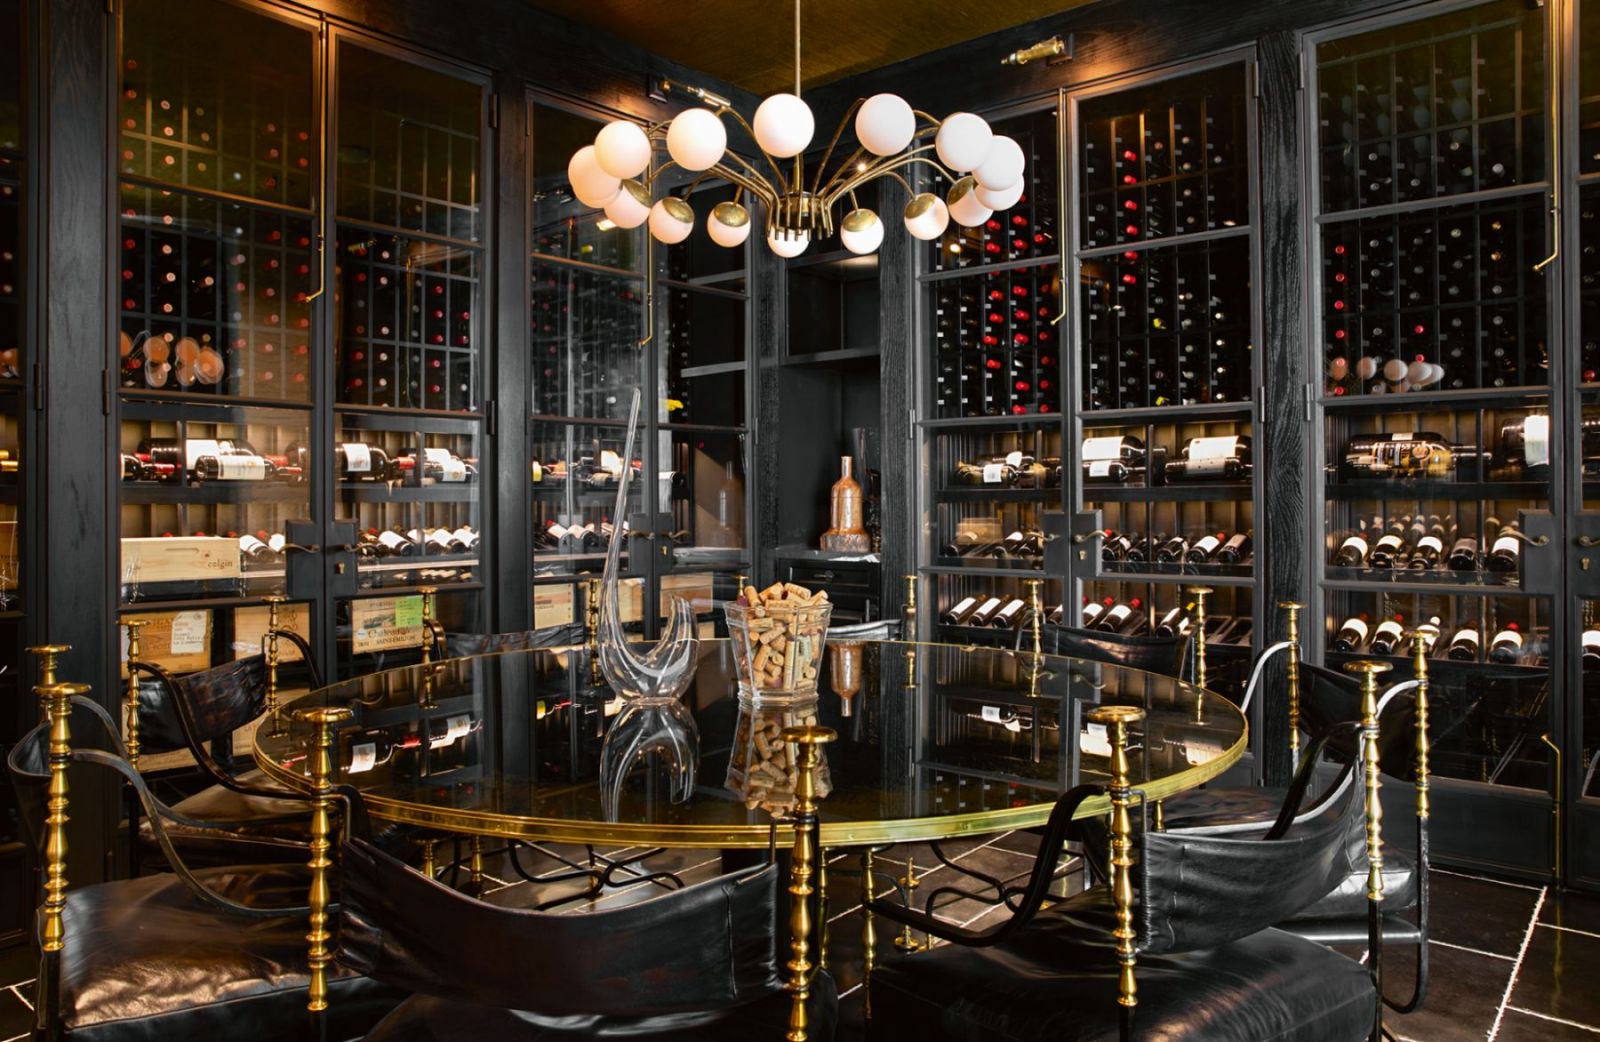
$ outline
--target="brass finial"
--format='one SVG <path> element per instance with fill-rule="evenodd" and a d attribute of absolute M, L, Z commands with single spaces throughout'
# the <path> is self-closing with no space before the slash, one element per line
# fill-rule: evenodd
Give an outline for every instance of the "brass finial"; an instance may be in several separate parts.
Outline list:
<path fill-rule="evenodd" d="M 796 801 L 794 815 L 795 839 L 791 863 L 789 892 L 791 896 L 791 956 L 786 965 L 792 999 L 786 1039 L 790 1042 L 805 1042 L 808 1032 L 807 1000 L 809 996 L 812 976 L 809 936 L 812 929 L 810 903 L 817 845 L 814 836 L 817 826 L 817 786 L 822 746 L 835 740 L 837 735 L 832 729 L 814 726 L 784 728 L 781 737 L 797 746 Z"/>
<path fill-rule="evenodd" d="M 315 728 L 310 763 L 310 777 L 313 798 L 309 868 L 311 873 L 309 898 L 308 1009 L 315 1013 L 327 1009 L 328 967 L 332 959 L 328 909 L 331 899 L 330 875 L 333 826 L 332 821 L 334 764 L 332 759 L 333 733 L 338 725 L 353 718 L 352 709 L 341 706 L 324 706 L 296 711 L 294 718 Z"/>

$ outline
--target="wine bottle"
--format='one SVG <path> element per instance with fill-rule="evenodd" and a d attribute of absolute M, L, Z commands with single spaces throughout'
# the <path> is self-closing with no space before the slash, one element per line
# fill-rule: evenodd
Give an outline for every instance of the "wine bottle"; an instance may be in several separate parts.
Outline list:
<path fill-rule="evenodd" d="M 378 544 L 384 548 L 383 556 L 412 556 L 417 550 L 417 544 L 400 533 L 393 530 L 386 530 L 378 533 L 376 537 Z"/>
<path fill-rule="evenodd" d="M 1352 532 L 1335 551 L 1332 563 L 1335 567 L 1355 568 L 1361 566 L 1367 559 L 1369 546 L 1364 534 L 1360 532 Z"/>
<path fill-rule="evenodd" d="M 1012 598 L 998 611 L 994 615 L 989 624 L 994 628 L 1009 629 L 1015 629 L 1020 623 L 1026 609 L 1026 603 L 1019 598 Z"/>
<path fill-rule="evenodd" d="M 465 552 L 465 546 L 455 535 L 453 531 L 446 528 L 436 528 L 429 531 L 426 535 L 426 545 L 432 547 L 436 553 L 456 554 Z"/>
<path fill-rule="evenodd" d="M 1452 547 L 1446 562 L 1448 569 L 1455 571 L 1472 571 L 1478 568 L 1478 540 L 1472 536 L 1466 536 L 1457 540 Z"/>
<path fill-rule="evenodd" d="M 1081 464 L 1083 481 L 1091 483 L 1126 483 L 1143 475 L 1145 471 L 1146 447 L 1140 438 L 1125 435 L 1088 437 L 1082 441 Z"/>
<path fill-rule="evenodd" d="M 1031 542 L 1030 535 L 1020 530 L 1016 530 L 1007 535 L 1003 540 L 1001 545 L 1003 553 L 1007 556 L 1025 556 Z"/>
<path fill-rule="evenodd" d="M 1481 459 L 1485 466 L 1492 460 L 1492 454 L 1479 448 L 1451 443 L 1434 432 L 1393 432 L 1358 437 L 1348 440 L 1343 456 L 1342 468 L 1346 477 L 1354 479 L 1389 479 L 1407 477 L 1447 478 L 1471 476 L 1471 465 Z"/>
<path fill-rule="evenodd" d="M 1219 532 L 1214 535 L 1210 534 L 1205 535 L 1191 544 L 1185 556 L 1186 561 L 1192 564 L 1202 564 L 1208 562 L 1219 549 L 1227 533 Z"/>
<path fill-rule="evenodd" d="M 277 469 L 262 456 L 238 453 L 200 455 L 194 462 L 193 475 L 197 481 L 264 481 L 274 476 Z"/>
<path fill-rule="evenodd" d="M 1584 629 L 1581 635 L 1582 663 L 1582 669 L 1586 672 L 1600 670 L 1600 628 L 1589 627 Z"/>
<path fill-rule="evenodd" d="M 380 447 L 358 442 L 335 445 L 335 473 L 338 481 L 383 483 L 399 479 L 398 470 L 386 452 Z"/>
<path fill-rule="evenodd" d="M 1003 458 L 991 460 L 981 463 L 957 462 L 955 478 L 957 484 L 969 486 L 987 486 L 1012 487 L 1016 481 L 1017 464 Z"/>
<path fill-rule="evenodd" d="M 1505 461 L 1520 468 L 1522 480 L 1535 481 L 1549 480 L 1550 472 L 1550 417 L 1546 415 L 1534 415 L 1503 423 L 1500 432 L 1501 453 Z M 1585 443 L 1589 440 L 1589 427 L 1591 420 L 1583 423 Z"/>
<path fill-rule="evenodd" d="M 1155 627 L 1154 631 L 1156 636 L 1165 637 L 1179 636 L 1188 632 L 1192 626 L 1192 614 L 1194 607 L 1194 602 L 1180 605 L 1176 605 L 1165 613 Z"/>
<path fill-rule="evenodd" d="M 1251 440 L 1247 435 L 1202 437 L 1187 439 L 1179 459 L 1169 460 L 1165 465 L 1165 473 L 1168 481 L 1192 481 L 1205 480 L 1238 481 L 1247 480 L 1252 472 L 1251 451 Z"/>
<path fill-rule="evenodd" d="M 533 538 L 533 547 L 535 551 L 559 549 L 561 538 L 565 533 L 565 529 L 553 520 L 548 522 L 543 529 L 535 531 Z"/>
<path fill-rule="evenodd" d="M 966 596 L 945 612 L 942 617 L 942 623 L 949 625 L 964 625 L 980 604 L 979 599 L 974 596 Z"/>
<path fill-rule="evenodd" d="M 1125 555 L 1125 561 L 1129 564 L 1144 564 L 1149 561 L 1151 540 L 1148 535 L 1141 534 L 1137 539 L 1132 540 Z"/>
<path fill-rule="evenodd" d="M 988 626 L 1005 603 L 1001 598 L 990 596 L 968 616 L 965 624 L 971 626 Z"/>
<path fill-rule="evenodd" d="M 463 546 L 463 552 L 472 552 L 476 547 L 480 538 L 480 534 L 469 526 L 462 526 L 453 531 L 453 537 Z"/>
<path fill-rule="evenodd" d="M 1432 654 L 1440 636 L 1440 617 L 1432 616 L 1429 620 L 1417 626 L 1414 633 L 1423 637 L 1426 654 Z"/>
<path fill-rule="evenodd" d="M 1355 652 L 1366 642 L 1369 635 L 1368 621 L 1365 612 L 1347 618 L 1330 643 L 1329 650 L 1337 652 Z"/>
<path fill-rule="evenodd" d="M 1157 548 L 1156 559 L 1157 563 L 1169 564 L 1178 563 L 1184 560 L 1188 547 L 1187 540 L 1181 535 L 1175 535 L 1165 541 Z"/>
<path fill-rule="evenodd" d="M 1375 655 L 1393 655 L 1403 638 L 1403 616 L 1398 614 L 1380 622 L 1372 636 L 1369 651 Z"/>
<path fill-rule="evenodd" d="M 1126 535 L 1117 533 L 1112 529 L 1105 529 L 1103 535 L 1101 553 L 1102 562 L 1108 564 L 1118 563 L 1126 560 L 1132 547 L 1132 542 Z"/>
<path fill-rule="evenodd" d="M 1522 541 L 1521 534 L 1514 525 L 1510 524 L 1502 527 L 1484 560 L 1484 564 L 1488 571 L 1502 574 L 1515 572 L 1519 566 Z"/>
<path fill-rule="evenodd" d="M 1443 541 L 1440 534 L 1436 531 L 1431 530 L 1417 538 L 1412 547 L 1408 566 L 1410 570 L 1424 571 L 1435 570 L 1443 557 Z"/>
<path fill-rule="evenodd" d="M 1225 565 L 1237 565 L 1246 561 L 1250 556 L 1253 550 L 1253 535 L 1249 532 L 1233 534 L 1218 550 L 1216 556 L 1216 562 Z"/>
<path fill-rule="evenodd" d="M 1090 629 L 1095 628 L 1095 624 L 1106 611 L 1113 606 L 1115 602 L 1113 598 L 1108 597 L 1101 601 L 1092 601 L 1086 597 L 1084 606 L 1081 613 L 1081 624 L 1083 628 Z"/>
<path fill-rule="evenodd" d="M 1369 567 L 1376 569 L 1387 569 L 1400 567 L 1405 555 L 1405 540 L 1402 526 L 1395 524 L 1374 545 L 1368 556 Z"/>
<path fill-rule="evenodd" d="M 1494 636 L 1489 649 L 1489 659 L 1494 662 L 1504 664 L 1514 664 L 1523 653 L 1524 641 L 1517 622 L 1509 622 Z"/>
<path fill-rule="evenodd" d="M 1045 621 L 1049 624 L 1054 625 L 1061 625 L 1064 619 L 1064 604 L 1057 604 L 1048 614 Z"/>
<path fill-rule="evenodd" d="M 1138 598 L 1134 598 L 1125 603 L 1115 603 L 1104 611 L 1096 621 L 1093 628 L 1104 632 L 1127 633 L 1140 621 L 1135 617 L 1143 602 Z"/>
<path fill-rule="evenodd" d="M 1479 653 L 1480 639 L 1476 621 L 1467 624 L 1456 631 L 1445 653 L 1449 659 L 1457 661 L 1477 661 Z"/>
<path fill-rule="evenodd" d="M 246 534 L 239 537 L 239 548 L 243 557 L 255 563 L 262 564 L 271 562 L 278 556 L 268 543 L 251 534 Z"/>

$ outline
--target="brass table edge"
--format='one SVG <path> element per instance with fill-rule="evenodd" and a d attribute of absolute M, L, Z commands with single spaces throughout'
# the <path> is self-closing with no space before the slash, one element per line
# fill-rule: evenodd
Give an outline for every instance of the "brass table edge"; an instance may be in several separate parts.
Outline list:
<path fill-rule="evenodd" d="M 362 793 L 370 814 L 383 820 L 463 833 L 538 841 L 731 849 L 768 847 L 770 830 L 766 822 L 741 825 L 674 825 L 585 822 L 436 807 Z M 821 821 L 821 845 L 834 848 L 874 844 L 929 841 L 1042 826 L 1048 820 L 1054 802 L 1018 808 L 871 822 Z M 1248 721 L 1243 721 L 1243 729 L 1234 745 L 1204 764 L 1137 786 L 1152 801 L 1162 800 L 1214 779 L 1242 759 L 1249 742 Z M 279 766 L 265 755 L 253 736 L 251 753 L 264 774 L 296 791 L 310 793 L 309 780 Z M 1081 818 L 1103 815 L 1110 811 L 1109 797 L 1097 796 L 1084 802 L 1075 816 Z M 792 842 L 792 831 L 779 824 L 778 843 Z"/>

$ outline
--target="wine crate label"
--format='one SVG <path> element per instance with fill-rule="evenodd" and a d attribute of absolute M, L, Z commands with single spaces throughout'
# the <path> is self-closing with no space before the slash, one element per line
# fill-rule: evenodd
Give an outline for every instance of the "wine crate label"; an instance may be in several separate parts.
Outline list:
<path fill-rule="evenodd" d="M 137 619 L 147 622 L 140 630 L 140 659 L 160 666 L 173 673 L 186 673 L 209 668 L 211 664 L 212 617 L 209 610 L 155 613 L 123 616 L 124 620 Z M 119 625 L 120 659 L 124 664 L 128 659 L 128 629 Z"/>
<path fill-rule="evenodd" d="M 421 648 L 424 639 L 422 623 L 422 596 L 403 597 L 366 599 L 352 602 L 352 652 L 358 654 L 406 648 Z"/>
<path fill-rule="evenodd" d="M 121 572 L 126 582 L 137 583 L 208 580 L 236 578 L 242 574 L 238 540 L 226 537 L 193 536 L 189 537 L 126 537 L 121 540 Z"/>
<path fill-rule="evenodd" d="M 262 653 L 264 637 L 266 633 L 270 616 L 268 607 L 239 608 L 234 615 L 235 640 L 233 646 L 236 659 Z M 310 640 L 310 605 L 302 603 L 279 604 L 279 630 L 294 632 Z M 278 659 L 280 663 L 301 661 L 302 656 L 298 647 L 288 640 L 280 639 L 278 643 Z"/>

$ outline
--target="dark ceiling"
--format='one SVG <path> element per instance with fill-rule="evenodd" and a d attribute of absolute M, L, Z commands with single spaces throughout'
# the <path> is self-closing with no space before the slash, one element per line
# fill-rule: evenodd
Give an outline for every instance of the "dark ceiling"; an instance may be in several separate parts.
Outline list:
<path fill-rule="evenodd" d="M 794 88 L 793 6 L 782 0 L 531 0 L 532 5 L 615 35 L 648 50 L 760 95 Z M 802 62 L 805 87 L 813 87 L 891 64 L 1042 17 L 1082 6 L 1091 0 L 805 0 L 802 13 Z"/>

